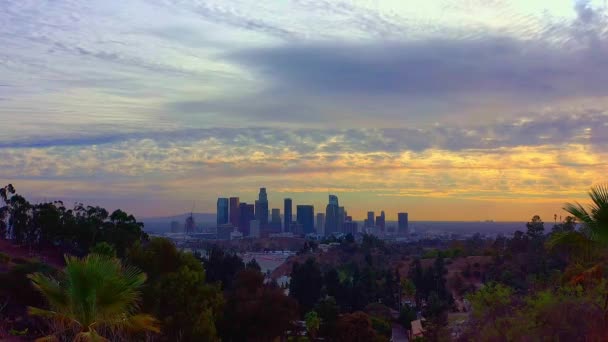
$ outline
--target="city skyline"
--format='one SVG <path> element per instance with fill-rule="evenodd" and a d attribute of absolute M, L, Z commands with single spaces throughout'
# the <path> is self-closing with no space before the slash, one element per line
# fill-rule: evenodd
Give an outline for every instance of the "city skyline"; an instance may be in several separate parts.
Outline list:
<path fill-rule="evenodd" d="M 282 198 L 292 198 L 294 204 L 313 204 L 317 212 L 325 211 L 327 193 L 336 194 L 358 220 L 371 210 L 393 218 L 406 207 L 413 220 L 475 221 L 479 220 L 524 221 L 537 214 L 549 222 L 568 200 L 586 201 L 585 192 L 594 184 L 605 181 L 608 156 L 608 67 L 608 14 L 604 0 L 551 1 L 529 0 L 499 1 L 320 1 L 187 0 L 77 1 L 4 0 L 0 3 L 0 115 L 0 184 L 13 183 L 19 192 L 37 202 L 50 198 L 125 210 L 139 217 L 161 217 L 193 211 L 214 213 L 218 197 L 234 196 L 254 206 L 260 185 L 271 189 L 269 208 L 283 208 Z"/>

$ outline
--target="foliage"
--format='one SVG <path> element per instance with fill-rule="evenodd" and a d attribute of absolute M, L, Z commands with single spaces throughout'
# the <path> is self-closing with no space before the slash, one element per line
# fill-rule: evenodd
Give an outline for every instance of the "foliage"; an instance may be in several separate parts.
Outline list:
<path fill-rule="evenodd" d="M 608 243 L 608 184 L 600 184 L 591 188 L 588 194 L 592 202 L 587 208 L 577 202 L 573 203 L 567 203 L 564 208 L 568 212 L 581 222 L 589 233 L 591 239 L 605 244 Z"/>
<path fill-rule="evenodd" d="M 398 320 L 400 324 L 404 326 L 407 330 L 411 329 L 411 322 L 415 320 L 416 320 L 417 316 L 416 310 L 412 307 L 408 305 L 403 305 L 400 311 Z"/>
<path fill-rule="evenodd" d="M 311 340 L 315 339 L 320 328 L 320 318 L 316 311 L 310 311 L 305 315 L 305 319 L 306 327 L 309 337 L 310 336 Z"/>
<path fill-rule="evenodd" d="M 222 288 L 227 291 L 233 289 L 233 282 L 237 273 L 246 267 L 245 266 L 242 259 L 233 253 L 226 252 L 217 246 L 213 246 L 210 251 L 208 258 L 204 258 L 203 261 L 204 267 L 207 274 L 207 281 L 211 283 L 219 282 Z M 249 267 L 255 267 L 258 262 L 252 263 L 250 261 Z"/>
<path fill-rule="evenodd" d="M 218 339 L 218 334 L 215 322 L 220 317 L 223 304 L 223 299 L 219 286 L 206 283 L 206 274 L 199 260 L 191 254 L 178 251 L 170 240 L 158 238 L 154 238 L 146 246 L 138 245 L 134 246 L 128 255 L 128 260 L 148 274 L 149 278 L 148 286 L 143 289 L 143 310 L 159 318 L 162 326 L 163 340 L 174 341 L 184 340 L 209 341 L 214 341 Z"/>
<path fill-rule="evenodd" d="M 336 326 L 338 318 L 339 309 L 334 298 L 332 297 L 326 297 L 318 302 L 314 310 L 318 313 L 320 320 L 320 335 L 331 338 L 335 335 Z"/>
<path fill-rule="evenodd" d="M 378 335 L 386 337 L 387 339 L 391 337 L 392 333 L 392 328 L 389 320 L 373 316 L 370 316 L 371 323 L 373 328 L 377 334 Z"/>
<path fill-rule="evenodd" d="M 146 276 L 133 267 L 123 267 L 119 260 L 100 255 L 92 254 L 83 259 L 72 257 L 66 257 L 66 266 L 62 274 L 58 279 L 39 273 L 35 273 L 29 276 L 37 290 L 41 292 L 50 306 L 50 310 L 33 307 L 29 307 L 29 314 L 47 319 L 52 322 L 55 329 L 49 338 L 68 335 L 79 341 L 91 341 L 100 340 L 102 335 L 116 336 L 118 334 L 145 331 L 159 332 L 156 319 L 149 315 L 136 313 L 140 295 L 139 290 L 146 280 Z"/>
<path fill-rule="evenodd" d="M 607 289 L 605 281 L 585 290 L 581 287 L 563 287 L 556 289 L 547 289 L 532 293 L 526 296 L 518 297 L 508 288 L 497 284 L 485 287 L 469 297 L 473 307 L 473 319 L 470 323 L 467 335 L 467 339 L 482 341 L 500 341 L 523 340 L 532 337 L 543 337 L 551 341 L 603 340 L 607 338 L 608 325 L 603 317 L 604 294 Z"/>
<path fill-rule="evenodd" d="M 261 272 L 261 267 L 258 263 L 255 258 L 254 258 L 247 262 L 245 266 L 246 268 L 255 270 L 259 272 Z"/>
<path fill-rule="evenodd" d="M 91 247 L 100 242 L 106 242 L 114 247 L 118 256 L 123 257 L 127 249 L 137 241 L 145 241 L 149 237 L 143 231 L 143 224 L 139 222 L 132 216 L 120 210 L 116 210 L 111 214 L 103 208 L 76 204 L 73 209 L 67 209 L 61 201 L 42 203 L 33 205 L 17 193 L 12 184 L 0 189 L 0 196 L 5 205 L 0 208 L 0 237 L 6 236 L 20 244 L 25 244 L 31 247 L 48 245 L 61 246 L 67 251 L 79 255 L 84 255 L 88 253 Z"/>
<path fill-rule="evenodd" d="M 357 310 L 357 312 L 346 314 L 340 317 L 337 323 L 336 341 L 341 342 L 365 342 L 374 341 L 377 335 L 372 325 L 370 317 L 363 312 Z"/>
<path fill-rule="evenodd" d="M 530 222 L 526 223 L 527 231 L 527 235 L 532 239 L 541 239 L 544 233 L 544 224 L 540 217 L 541 216 L 536 215 L 534 216 L 533 216 Z"/>
<path fill-rule="evenodd" d="M 264 276 L 259 272 L 252 269 L 246 269 L 239 272 L 235 280 L 234 290 L 228 293 L 224 316 L 221 323 L 222 341 L 270 341 L 284 334 L 294 327 L 293 323 L 298 317 L 298 310 L 297 303 L 291 298 L 285 295 L 280 288 L 269 285 L 264 285 Z"/>
<path fill-rule="evenodd" d="M 294 263 L 289 287 L 289 295 L 298 301 L 302 313 L 311 311 L 321 296 L 321 289 L 323 285 L 323 278 L 317 262 L 312 258 L 308 258 L 304 264 Z"/>
<path fill-rule="evenodd" d="M 3 253 L 0 253 L 0 265 L 5 265 L 9 263 L 11 259 L 12 258 L 8 255 Z"/>
<path fill-rule="evenodd" d="M 96 245 L 92 247 L 90 253 L 92 254 L 96 254 L 105 256 L 110 257 L 116 257 L 116 251 L 113 245 L 111 245 L 106 242 L 101 242 L 96 244 Z"/>

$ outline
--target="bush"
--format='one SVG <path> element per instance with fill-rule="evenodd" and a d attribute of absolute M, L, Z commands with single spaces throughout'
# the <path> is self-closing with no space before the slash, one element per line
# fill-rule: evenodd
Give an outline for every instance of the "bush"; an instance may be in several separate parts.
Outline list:
<path fill-rule="evenodd" d="M 9 255 L 2 253 L 0 253 L 0 265 L 6 265 L 11 261 L 11 257 Z"/>

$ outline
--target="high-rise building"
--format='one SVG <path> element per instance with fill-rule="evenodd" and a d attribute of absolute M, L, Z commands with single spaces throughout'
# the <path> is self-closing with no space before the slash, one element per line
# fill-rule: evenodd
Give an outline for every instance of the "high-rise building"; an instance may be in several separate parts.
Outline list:
<path fill-rule="evenodd" d="M 271 211 L 271 224 L 273 229 L 278 231 L 279 233 L 281 230 L 281 222 L 280 209 L 276 208 L 273 208 Z"/>
<path fill-rule="evenodd" d="M 403 212 L 405 213 L 398 213 L 398 233 L 404 235 L 408 235 L 409 233 L 408 213 Z"/>
<path fill-rule="evenodd" d="M 385 212 L 383 211 L 381 211 L 381 215 L 376 217 L 376 223 L 375 225 L 381 230 L 379 231 L 384 231 L 385 229 Z"/>
<path fill-rule="evenodd" d="M 229 202 L 228 198 L 218 198 L 217 203 L 217 222 L 216 222 L 218 226 L 221 225 L 227 224 L 229 221 Z"/>
<path fill-rule="evenodd" d="M 375 225 L 374 217 L 374 213 L 373 211 L 369 211 L 367 214 L 366 227 L 374 227 Z"/>
<path fill-rule="evenodd" d="M 194 233 L 196 229 L 196 226 L 194 218 L 192 212 L 189 217 L 186 219 L 185 224 L 185 232 L 188 233 Z"/>
<path fill-rule="evenodd" d="M 305 234 L 314 233 L 314 207 L 311 205 L 297 205 L 296 209 L 297 211 L 297 222 L 302 225 L 303 233 Z"/>
<path fill-rule="evenodd" d="M 238 227 L 240 223 L 240 201 L 239 197 L 230 197 L 229 202 L 230 202 L 230 206 L 229 211 L 230 222 L 233 226 Z"/>
<path fill-rule="evenodd" d="M 337 228 L 338 226 L 338 231 L 342 232 L 343 225 L 345 221 L 346 215 L 346 211 L 344 207 L 342 205 L 338 210 L 338 221 Z"/>
<path fill-rule="evenodd" d="M 317 213 L 316 216 L 316 225 L 315 230 L 316 228 L 316 233 L 320 235 L 325 235 L 324 232 L 325 218 L 325 214 L 323 213 Z"/>
<path fill-rule="evenodd" d="M 343 223 L 343 233 L 346 234 L 352 234 L 354 237 L 358 231 L 358 224 L 357 222 L 347 221 Z"/>
<path fill-rule="evenodd" d="M 329 195 L 329 202 L 326 207 L 325 218 L 325 230 L 324 232 L 326 236 L 335 233 L 339 231 L 339 205 L 337 196 L 333 195 Z"/>
<path fill-rule="evenodd" d="M 255 219 L 255 209 L 253 204 L 241 203 L 240 202 L 239 209 L 240 216 L 239 221 L 239 228 L 242 233 L 245 237 L 250 235 L 250 221 Z"/>
<path fill-rule="evenodd" d="M 283 230 L 286 232 L 290 232 L 291 223 L 293 222 L 292 215 L 292 200 L 289 198 L 285 198 L 284 201 L 284 221 Z"/>
<path fill-rule="evenodd" d="M 258 220 L 252 220 L 249 222 L 250 226 L 250 237 L 255 238 L 260 238 L 261 234 L 261 231 L 260 224 Z"/>
<path fill-rule="evenodd" d="M 259 222 L 261 227 L 267 225 L 269 221 L 268 218 L 269 214 L 268 209 L 269 209 L 268 205 L 268 201 L 267 197 L 266 188 L 260 188 L 259 197 L 255 202 L 255 217 Z"/>

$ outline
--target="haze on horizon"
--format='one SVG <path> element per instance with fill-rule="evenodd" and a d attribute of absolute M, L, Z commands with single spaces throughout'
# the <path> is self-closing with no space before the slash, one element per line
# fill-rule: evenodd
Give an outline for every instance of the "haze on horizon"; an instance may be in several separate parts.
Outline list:
<path fill-rule="evenodd" d="M 605 181 L 608 168 L 608 12 L 604 1 L 469 0 L 403 1 L 282 0 L 270 1 L 180 0 L 80 1 L 2 0 L 0 12 L 0 183 L 13 183 L 18 191 L 36 200 L 61 199 L 124 209 L 140 216 L 163 216 L 191 211 L 214 212 L 216 197 L 240 196 L 242 201 L 253 202 L 260 186 L 268 188 L 271 207 L 281 207 L 284 196 L 294 198 L 294 204 L 314 204 L 317 210 L 325 207 L 328 192 L 335 194 L 357 220 L 368 210 L 385 210 L 390 221 L 397 211 L 408 211 L 412 220 L 525 220 L 537 213 L 550 222 L 565 201 L 585 200 L 585 191 L 594 183 Z"/>

